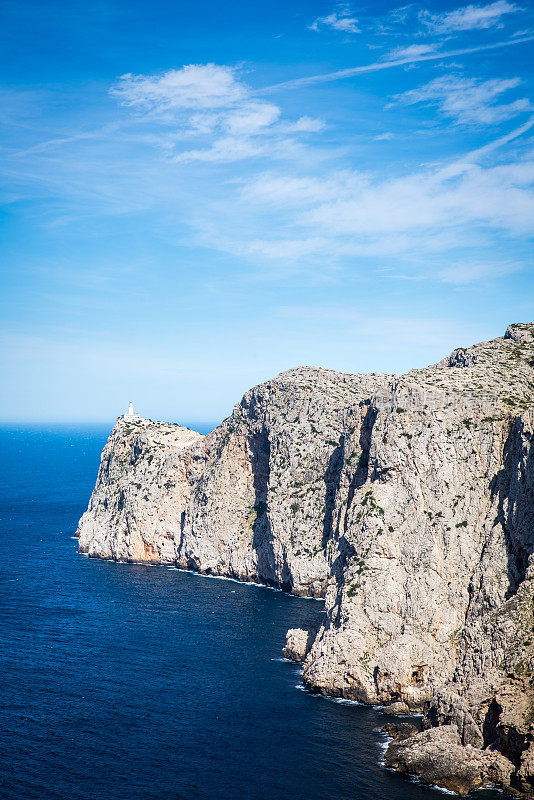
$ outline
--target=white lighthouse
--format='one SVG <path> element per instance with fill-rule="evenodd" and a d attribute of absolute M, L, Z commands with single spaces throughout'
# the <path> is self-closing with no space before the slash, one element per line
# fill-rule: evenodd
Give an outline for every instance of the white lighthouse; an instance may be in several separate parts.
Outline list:
<path fill-rule="evenodd" d="M 139 414 L 134 413 L 133 403 L 130 400 L 128 409 L 128 413 L 123 415 L 123 419 L 128 422 L 138 421 L 142 419 Z"/>

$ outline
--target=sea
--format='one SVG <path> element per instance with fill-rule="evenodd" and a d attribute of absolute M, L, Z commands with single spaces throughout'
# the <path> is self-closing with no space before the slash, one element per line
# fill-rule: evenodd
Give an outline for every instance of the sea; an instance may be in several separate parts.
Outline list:
<path fill-rule="evenodd" d="M 86 507 L 97 474 L 100 453 L 110 430 L 99 426 L 10 426 L 0 429 L 0 589 L 0 797 L 4 800 L 397 800 L 431 800 L 444 794 L 383 768 L 385 738 L 380 729 L 389 719 L 378 709 L 316 696 L 303 689 L 299 666 L 280 657 L 287 629 L 315 622 L 323 613 L 322 601 L 298 598 L 264 587 L 197 575 L 167 567 L 108 562 L 78 555 L 75 534 L 78 520 Z M 477 797 L 498 797 L 486 791 Z"/>

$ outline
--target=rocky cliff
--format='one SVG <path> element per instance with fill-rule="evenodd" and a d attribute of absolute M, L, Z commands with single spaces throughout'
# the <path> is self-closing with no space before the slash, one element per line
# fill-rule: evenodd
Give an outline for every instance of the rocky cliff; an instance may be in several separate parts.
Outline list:
<path fill-rule="evenodd" d="M 80 550 L 94 556 L 168 562 L 199 571 L 259 581 L 299 594 L 325 596 L 326 620 L 318 632 L 290 632 L 287 654 L 304 659 L 304 682 L 313 691 L 425 712 L 426 731 L 391 743 L 388 764 L 460 792 L 488 784 L 530 794 L 534 779 L 534 731 L 530 682 L 534 667 L 533 628 L 534 550 L 534 325 L 511 325 L 503 338 L 457 350 L 437 365 L 402 376 L 341 374 L 322 369 L 298 368 L 248 392 L 231 416 L 207 437 L 164 423 L 118 421 L 104 450 L 96 487 L 79 527 Z M 452 745 L 455 765 L 469 758 L 452 776 Z M 436 752 L 448 754 L 441 763 Z"/>
<path fill-rule="evenodd" d="M 355 442 L 352 457 L 355 474 L 366 474 L 369 431 L 369 397 L 389 380 L 384 376 L 343 375 L 325 369 L 297 368 L 247 392 L 230 417 L 206 437 L 179 426 L 145 420 L 130 423 L 119 418 L 104 449 L 95 489 L 78 529 L 80 551 L 93 556 L 134 561 L 171 562 L 188 569 L 272 585 L 297 594 L 324 596 L 332 554 L 336 545 L 333 535 L 333 513 L 341 473 L 345 464 L 345 438 L 350 435 Z"/>

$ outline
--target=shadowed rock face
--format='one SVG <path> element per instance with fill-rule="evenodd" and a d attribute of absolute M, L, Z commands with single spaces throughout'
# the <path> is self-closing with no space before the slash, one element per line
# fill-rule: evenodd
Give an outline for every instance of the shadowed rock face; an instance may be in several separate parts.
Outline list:
<path fill-rule="evenodd" d="M 425 710 L 427 728 L 447 725 L 455 737 L 456 756 L 470 748 L 497 747 L 504 757 L 494 784 L 510 782 L 518 790 L 531 793 L 534 756 L 530 678 L 534 675 L 532 602 L 534 531 L 534 325 L 512 325 L 503 337 L 455 352 L 437 365 L 402 376 L 341 374 L 318 368 L 297 368 L 249 391 L 227 420 L 207 437 L 164 423 L 118 421 L 105 448 L 95 490 L 79 526 L 80 550 L 91 555 L 132 560 L 164 561 L 208 573 L 258 581 L 304 595 L 326 596 L 326 619 L 315 637 L 293 631 L 288 652 L 304 658 L 304 682 L 314 691 L 383 704 L 404 703 L 412 710 Z M 414 742 L 418 758 L 409 757 L 410 739 L 405 740 L 398 768 L 423 774 L 424 752 L 436 747 L 435 733 Z M 497 772 L 476 754 L 472 788 L 492 781 Z M 472 767 L 461 773 L 464 788 Z"/>

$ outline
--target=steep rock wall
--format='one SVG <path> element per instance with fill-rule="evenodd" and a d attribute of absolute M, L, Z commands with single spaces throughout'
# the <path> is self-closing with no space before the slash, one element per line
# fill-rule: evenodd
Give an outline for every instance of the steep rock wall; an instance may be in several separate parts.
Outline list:
<path fill-rule="evenodd" d="M 142 421 L 136 425 L 119 419 L 104 450 L 98 478 L 88 509 L 79 524 L 80 550 L 94 556 L 126 560 L 171 562 L 188 569 L 266 583 L 301 595 L 324 596 L 332 544 L 332 511 L 342 464 L 343 439 L 347 425 L 358 438 L 360 426 L 365 424 L 369 394 L 388 381 L 387 377 L 342 375 L 325 369 L 297 368 L 249 391 L 227 420 L 205 438 L 178 426 Z"/>
<path fill-rule="evenodd" d="M 458 657 L 459 641 L 472 600 L 477 575 L 484 575 L 484 602 L 494 608 L 502 602 L 510 586 L 510 574 L 521 568 L 510 557 L 507 535 L 499 517 L 499 493 L 490 490 L 501 474 L 505 447 L 515 420 L 505 409 L 467 403 L 436 391 L 431 396 L 421 387 L 404 380 L 393 385 L 389 402 L 373 400 L 371 407 L 374 418 L 367 480 L 351 494 L 349 471 L 338 492 L 339 566 L 327 594 L 327 621 L 305 664 L 304 680 L 312 688 L 369 702 L 389 703 L 402 700 L 416 710 L 431 698 L 435 687 L 451 677 Z"/>
<path fill-rule="evenodd" d="M 447 765 L 442 763 L 439 781 L 451 787 L 481 786 L 494 775 L 494 784 L 529 793 L 534 773 L 534 725 L 532 713 L 533 627 L 534 469 L 533 465 L 534 325 L 513 325 L 498 339 L 457 350 L 437 365 L 402 376 L 348 375 L 317 368 L 293 369 L 248 392 L 229 418 L 206 437 L 176 426 L 142 421 L 136 427 L 119 420 L 105 448 L 95 490 L 79 527 L 80 549 L 95 557 L 170 562 L 206 573 L 259 581 L 303 595 L 327 596 L 325 620 L 317 633 L 292 631 L 286 652 L 304 657 L 304 681 L 311 690 L 376 703 L 403 703 L 413 710 L 425 710 L 426 734 L 407 739 L 390 757 L 392 766 L 428 776 L 434 754 L 454 740 L 455 753 L 490 747 L 502 756 L 501 761 L 471 754 L 460 779 L 446 784 Z"/>
<path fill-rule="evenodd" d="M 336 500 L 334 535 L 337 547 L 326 599 L 326 620 L 304 664 L 304 682 L 313 690 L 376 703 L 404 702 L 417 711 L 432 699 L 437 688 L 452 679 L 462 652 L 462 643 L 480 619 L 482 611 L 495 611 L 516 591 L 524 577 L 532 547 L 534 524 L 532 513 L 532 488 L 525 477 L 531 468 L 525 453 L 529 448 L 534 387 L 534 326 L 516 325 L 509 328 L 504 337 L 455 352 L 434 367 L 413 371 L 371 396 L 368 413 L 368 473 L 354 471 L 349 441 Z"/>
<path fill-rule="evenodd" d="M 77 532 L 80 551 L 94 557 L 140 562 L 171 563 L 175 562 L 175 543 L 176 525 L 184 509 L 191 490 L 186 471 L 191 457 L 188 451 L 204 439 L 200 434 L 180 426 L 143 420 L 129 423 L 119 418 L 103 450 L 96 484 L 87 509 L 80 521 Z"/>

